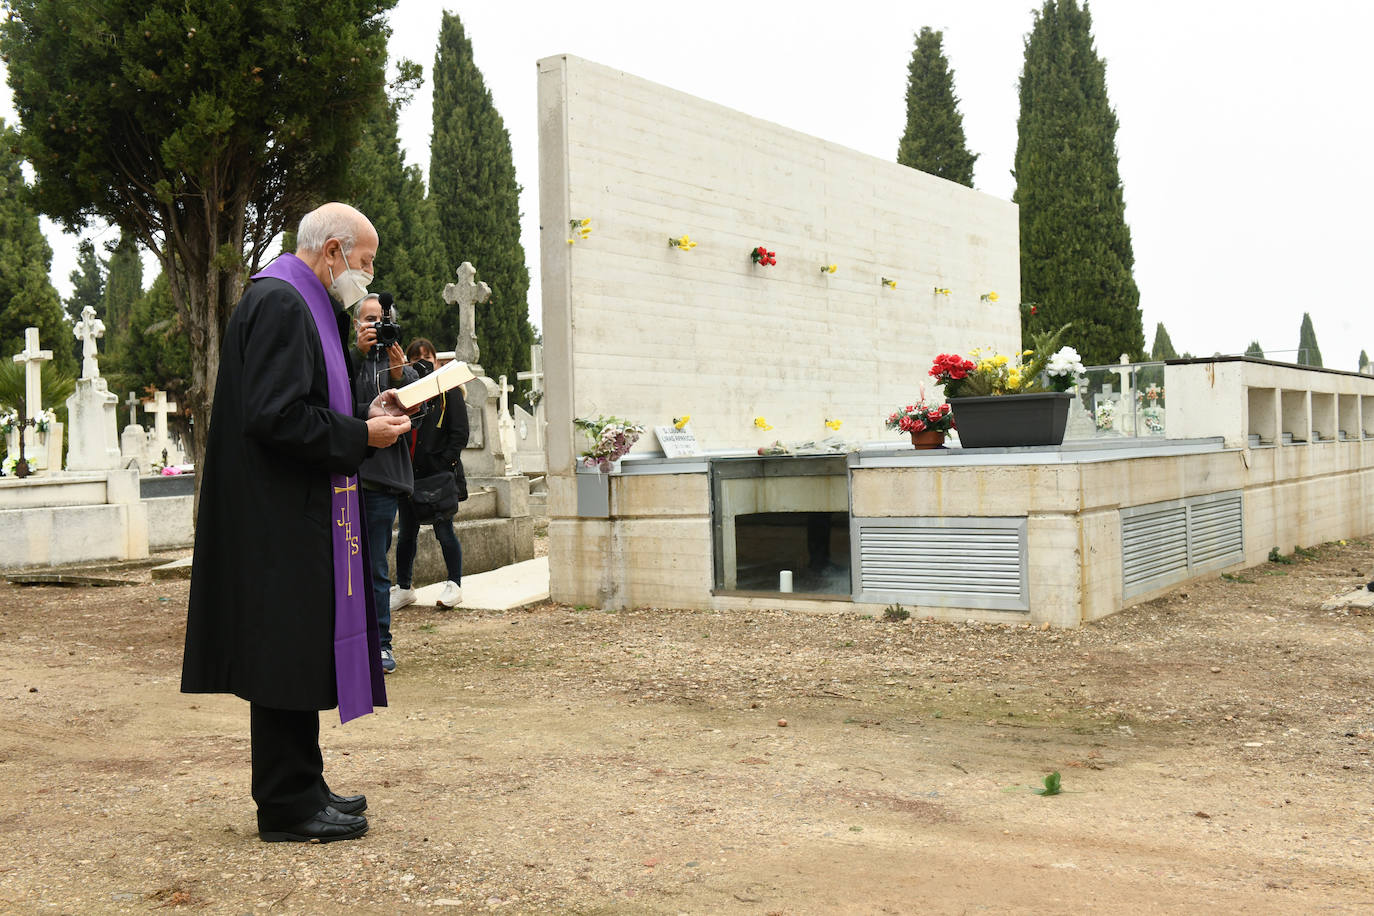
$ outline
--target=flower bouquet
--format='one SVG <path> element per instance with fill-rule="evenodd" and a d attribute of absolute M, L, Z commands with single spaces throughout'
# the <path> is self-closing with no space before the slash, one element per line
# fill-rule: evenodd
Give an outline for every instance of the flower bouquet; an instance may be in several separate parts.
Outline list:
<path fill-rule="evenodd" d="M 950 404 L 928 402 L 922 394 L 921 399 L 892 413 L 885 422 L 886 428 L 908 433 L 917 433 L 927 431 L 944 433 L 957 428 Z"/>
<path fill-rule="evenodd" d="M 575 418 L 574 425 L 589 436 L 592 446 L 581 454 L 584 466 L 597 469 L 603 473 L 611 472 L 613 465 L 626 455 L 645 431 L 645 427 L 617 417 L 598 416 L 594 418 Z"/>

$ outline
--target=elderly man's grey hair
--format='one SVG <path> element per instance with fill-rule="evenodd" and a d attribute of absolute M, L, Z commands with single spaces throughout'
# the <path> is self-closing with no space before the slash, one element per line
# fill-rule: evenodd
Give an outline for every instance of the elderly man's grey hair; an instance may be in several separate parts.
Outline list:
<path fill-rule="evenodd" d="M 334 202 L 325 204 L 305 215 L 299 225 L 296 237 L 297 251 L 320 251 L 330 238 L 340 239 L 344 254 L 350 253 L 356 243 L 360 228 L 369 225 L 367 218 L 358 210 L 346 204 Z"/>

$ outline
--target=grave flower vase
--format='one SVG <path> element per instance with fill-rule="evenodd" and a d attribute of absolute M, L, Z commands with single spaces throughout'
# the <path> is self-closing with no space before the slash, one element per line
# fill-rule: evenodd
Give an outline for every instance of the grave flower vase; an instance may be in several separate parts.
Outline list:
<path fill-rule="evenodd" d="M 910 432 L 912 443 L 915 449 L 933 449 L 942 447 L 946 436 L 944 431 L 926 429 L 918 432 L 914 431 Z"/>
<path fill-rule="evenodd" d="M 1034 393 L 954 398 L 949 399 L 956 422 L 961 444 L 966 448 L 1059 445 L 1063 441 L 1070 404 L 1076 395 L 1072 392 L 1038 392 Z"/>

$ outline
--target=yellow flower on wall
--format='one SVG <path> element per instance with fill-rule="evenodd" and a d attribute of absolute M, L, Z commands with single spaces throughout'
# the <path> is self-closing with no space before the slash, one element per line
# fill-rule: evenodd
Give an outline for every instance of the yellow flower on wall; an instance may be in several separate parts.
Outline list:
<path fill-rule="evenodd" d="M 669 246 L 685 251 L 696 247 L 697 243 L 691 240 L 689 235 L 685 234 L 677 238 L 669 238 L 668 242 Z"/>
<path fill-rule="evenodd" d="M 897 281 L 895 279 L 891 279 L 884 277 L 881 280 L 883 285 L 891 289 L 895 289 L 897 285 Z"/>
<path fill-rule="evenodd" d="M 843 421 L 836 419 L 826 419 L 823 424 L 832 431 L 837 431 L 842 425 Z"/>
<path fill-rule="evenodd" d="M 687 425 L 691 418 L 691 415 L 685 415 L 680 418 L 674 418 L 673 424 L 676 429 L 681 430 Z"/>
<path fill-rule="evenodd" d="M 573 219 L 569 220 L 569 225 L 574 237 L 567 238 L 568 244 L 574 244 L 578 240 L 584 240 L 588 238 L 592 231 L 590 218 L 585 218 L 581 219 Z"/>
<path fill-rule="evenodd" d="M 758 416 L 754 418 L 754 427 L 764 430 L 770 430 L 774 428 L 771 425 L 767 423 L 766 419 L 762 416 Z"/>
<path fill-rule="evenodd" d="M 834 274 L 837 270 L 837 264 L 830 264 L 828 265 L 821 265 L 820 272 L 824 274 Z"/>
<path fill-rule="evenodd" d="M 991 291 L 980 296 L 981 301 L 990 302 L 996 302 L 1000 299 L 996 291 Z"/>
<path fill-rule="evenodd" d="M 936 286 L 938 287 L 934 287 L 934 293 L 938 295 L 942 295 L 948 297 L 952 291 L 948 288 L 945 288 Z"/>

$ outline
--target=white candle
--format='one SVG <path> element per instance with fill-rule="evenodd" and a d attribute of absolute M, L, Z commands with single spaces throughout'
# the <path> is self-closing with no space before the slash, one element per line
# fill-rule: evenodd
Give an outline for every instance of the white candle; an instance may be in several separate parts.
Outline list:
<path fill-rule="evenodd" d="M 789 593 L 793 591 L 793 574 L 791 570 L 784 570 L 779 572 L 779 591 L 785 593 Z"/>

